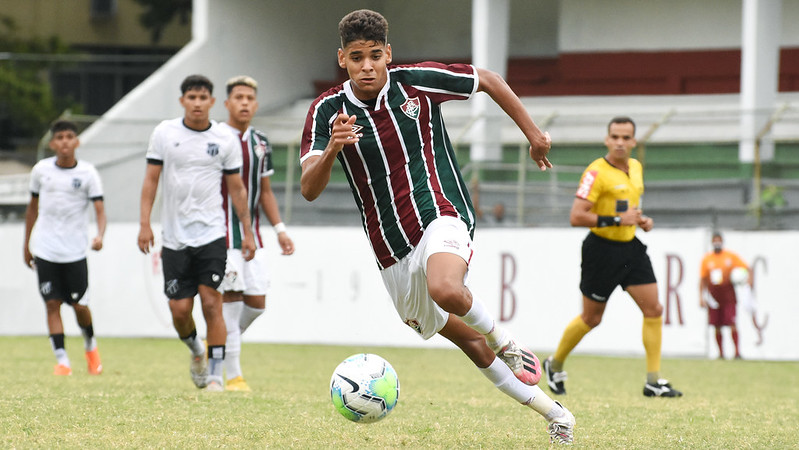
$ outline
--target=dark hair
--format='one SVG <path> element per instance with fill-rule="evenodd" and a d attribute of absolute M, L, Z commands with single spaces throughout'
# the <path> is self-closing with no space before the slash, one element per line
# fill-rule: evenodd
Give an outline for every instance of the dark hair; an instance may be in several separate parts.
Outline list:
<path fill-rule="evenodd" d="M 190 75 L 184 79 L 180 87 L 182 95 L 183 94 L 190 90 L 197 89 L 202 89 L 204 88 L 208 90 L 210 94 L 213 94 L 213 83 L 206 77 L 202 75 Z"/>
<path fill-rule="evenodd" d="M 712 239 L 719 238 L 723 240 L 723 237 L 720 231 L 714 231 L 712 234 Z"/>
<path fill-rule="evenodd" d="M 257 92 L 257 82 L 252 78 L 243 74 L 242 76 L 237 76 L 230 79 L 226 83 L 226 92 L 229 97 L 234 87 L 239 86 L 244 86 L 252 88 L 253 90 Z"/>
<path fill-rule="evenodd" d="M 388 23 L 382 15 L 374 11 L 366 9 L 360 9 L 352 12 L 343 17 L 339 23 L 339 31 L 341 42 L 341 47 L 344 48 L 350 43 L 357 40 L 373 41 L 379 44 L 383 44 L 387 43 L 388 28 Z"/>
<path fill-rule="evenodd" d="M 636 127 L 635 123 L 630 117 L 624 116 L 617 116 L 613 118 L 612 118 L 610 122 L 608 124 L 608 133 L 610 130 L 610 126 L 613 124 L 623 124 L 628 123 L 632 124 L 633 128 L 633 135 L 635 135 Z"/>
<path fill-rule="evenodd" d="M 52 123 L 50 128 L 50 132 L 54 135 L 59 132 L 64 131 L 71 131 L 77 135 L 78 133 L 78 128 L 75 122 L 69 121 L 70 120 L 59 119 Z"/>

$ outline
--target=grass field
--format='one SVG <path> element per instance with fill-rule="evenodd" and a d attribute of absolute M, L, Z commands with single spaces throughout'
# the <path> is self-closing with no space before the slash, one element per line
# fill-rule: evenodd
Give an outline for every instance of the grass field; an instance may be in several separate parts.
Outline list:
<path fill-rule="evenodd" d="M 70 378 L 50 375 L 54 360 L 46 337 L 0 337 L 2 368 L 0 378 L 0 448 L 502 448 L 540 448 L 549 445 L 543 418 L 497 391 L 458 350 L 253 344 L 244 344 L 243 368 L 253 393 L 208 393 L 197 390 L 189 379 L 187 349 L 176 339 L 101 339 L 100 345 L 105 371 L 101 376 L 88 376 L 82 354 L 82 339 L 72 337 L 66 341 L 74 372 Z M 799 448 L 799 362 L 774 362 L 665 359 L 664 372 L 686 396 L 678 399 L 649 399 L 642 396 L 644 359 L 574 355 L 568 360 L 568 395 L 560 399 L 577 417 L 575 448 L 665 448 L 758 449 Z M 327 389 L 333 368 L 348 355 L 360 352 L 374 352 L 389 360 L 398 373 L 401 384 L 399 404 L 385 420 L 365 426 L 349 422 L 333 410 Z"/>

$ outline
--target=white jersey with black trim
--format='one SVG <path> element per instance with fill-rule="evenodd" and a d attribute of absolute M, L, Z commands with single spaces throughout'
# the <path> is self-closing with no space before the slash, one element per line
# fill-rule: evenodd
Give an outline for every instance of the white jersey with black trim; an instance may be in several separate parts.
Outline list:
<path fill-rule="evenodd" d="M 33 196 L 38 196 L 38 216 L 31 235 L 30 250 L 34 256 L 55 263 L 67 263 L 85 259 L 88 246 L 89 205 L 93 200 L 102 200 L 103 192 L 101 180 L 97 171 L 91 163 L 78 160 L 75 166 L 70 168 L 63 168 L 56 165 L 56 157 L 49 157 L 38 162 L 32 169 L 30 180 L 30 190 Z"/>
<path fill-rule="evenodd" d="M 161 221 L 163 233 L 163 246 L 175 250 L 180 250 L 186 247 L 199 247 L 225 236 L 225 222 L 222 206 L 221 187 L 224 173 L 237 173 L 242 163 L 241 153 L 235 137 L 213 120 L 208 129 L 201 131 L 194 130 L 185 126 L 182 117 L 161 122 L 152 133 L 146 157 L 149 164 L 163 164 L 161 176 L 162 192 L 162 206 Z"/>

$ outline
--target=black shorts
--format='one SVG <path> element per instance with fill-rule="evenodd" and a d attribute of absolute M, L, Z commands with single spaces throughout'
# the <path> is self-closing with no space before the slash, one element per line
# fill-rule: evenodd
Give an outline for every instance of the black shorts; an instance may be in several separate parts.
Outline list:
<path fill-rule="evenodd" d="M 582 244 L 582 257 L 580 290 L 585 297 L 602 302 L 606 301 L 616 287 L 620 285 L 625 291 L 628 286 L 655 283 L 656 280 L 650 259 L 646 252 L 647 248 L 637 237 L 628 242 L 621 242 L 605 239 L 590 232 Z"/>
<path fill-rule="evenodd" d="M 163 247 L 161 253 L 164 281 L 164 292 L 169 299 L 193 298 L 198 292 L 198 286 L 202 284 L 216 289 L 221 283 L 225 272 L 226 256 L 226 242 L 224 237 L 199 247 L 188 247 L 181 250 L 174 250 Z"/>
<path fill-rule="evenodd" d="M 87 262 L 85 258 L 78 261 L 67 263 L 55 263 L 37 257 L 34 261 L 38 277 L 40 294 L 45 301 L 50 300 L 58 300 L 70 304 L 74 304 L 79 303 L 84 296 L 88 287 L 88 277 Z"/>

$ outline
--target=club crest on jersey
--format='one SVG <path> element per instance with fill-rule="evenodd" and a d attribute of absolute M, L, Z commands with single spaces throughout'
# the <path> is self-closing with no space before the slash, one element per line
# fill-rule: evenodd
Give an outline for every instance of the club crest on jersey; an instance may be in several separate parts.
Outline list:
<path fill-rule="evenodd" d="M 72 181 L 72 186 L 74 189 L 78 189 L 81 187 L 82 183 L 80 179 L 78 178 L 73 178 Z"/>
<path fill-rule="evenodd" d="M 254 149 L 254 151 L 255 155 L 259 158 L 261 158 L 265 155 L 266 151 L 266 146 L 264 142 L 258 142 Z"/>
<path fill-rule="evenodd" d="M 215 143 L 208 143 L 207 146 L 207 153 L 211 156 L 213 157 L 218 155 L 219 151 L 219 145 Z"/>
<path fill-rule="evenodd" d="M 400 107 L 404 114 L 410 118 L 417 121 L 420 113 L 420 103 L 417 97 L 408 98 Z"/>

